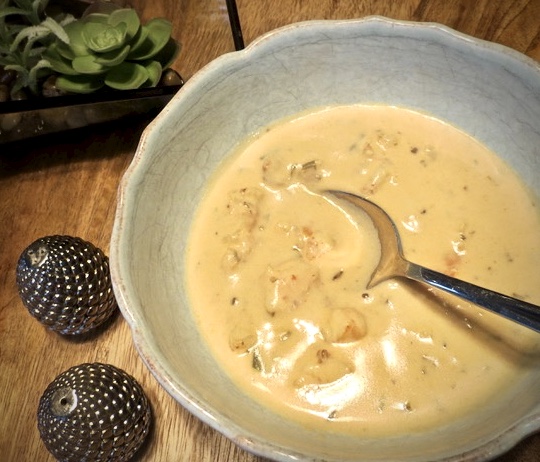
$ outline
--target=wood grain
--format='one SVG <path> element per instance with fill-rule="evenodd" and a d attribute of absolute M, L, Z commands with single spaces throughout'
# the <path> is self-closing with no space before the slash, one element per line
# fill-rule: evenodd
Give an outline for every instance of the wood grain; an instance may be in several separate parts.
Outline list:
<path fill-rule="evenodd" d="M 141 134 L 149 119 L 68 133 L 37 142 L 0 147 L 0 462 L 53 461 L 40 440 L 36 425 L 36 408 L 42 392 L 58 373 L 76 364 L 98 361 L 111 363 L 133 375 L 143 386 L 153 406 L 154 422 L 150 437 L 136 457 L 137 461 L 192 461 L 257 462 L 261 459 L 245 452 L 188 413 L 164 391 L 146 369 L 133 346 L 128 326 L 120 315 L 93 335 L 78 339 L 65 338 L 48 331 L 29 315 L 18 298 L 15 281 L 15 266 L 20 254 L 26 246 L 39 237 L 51 234 L 69 234 L 87 239 L 108 253 L 116 203 L 116 191 L 123 173 L 131 161 Z M 268 31 L 292 22 L 314 19 L 340 19 L 379 15 L 406 20 L 438 22 L 470 35 L 505 45 L 540 61 L 540 0 L 534 0 L 399 0 L 238 0 L 238 9 L 246 44 Z M 228 24 L 225 0 L 132 0 L 131 4 L 146 18 L 163 15 L 174 23 L 174 35 L 184 46 L 173 67 L 187 79 L 216 57 L 235 50 Z M 501 462 L 536 462 L 540 453 L 540 434 L 529 438 L 496 461 Z"/>

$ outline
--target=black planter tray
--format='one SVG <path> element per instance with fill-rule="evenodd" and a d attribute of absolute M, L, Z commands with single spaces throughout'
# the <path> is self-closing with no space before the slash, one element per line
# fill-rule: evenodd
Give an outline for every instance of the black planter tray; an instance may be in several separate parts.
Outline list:
<path fill-rule="evenodd" d="M 21 140 L 71 129 L 79 128 L 95 124 L 109 122 L 131 116 L 157 114 L 169 101 L 182 86 L 183 82 L 179 84 L 142 89 L 114 91 L 81 95 L 70 95 L 15 101 L 0 102 L 0 144 Z"/>
<path fill-rule="evenodd" d="M 0 145 L 11 142 L 29 139 L 34 137 L 92 125 L 114 121 L 131 116 L 154 115 L 160 111 L 183 85 L 183 80 L 173 69 L 168 69 L 163 72 L 169 72 L 175 75 L 169 85 L 161 83 L 156 87 L 130 90 L 104 90 L 89 94 L 74 94 L 59 96 L 32 98 L 24 100 L 0 102 Z M 56 9 L 70 13 L 79 18 L 93 2 L 89 0 L 50 0 L 47 8 Z"/>

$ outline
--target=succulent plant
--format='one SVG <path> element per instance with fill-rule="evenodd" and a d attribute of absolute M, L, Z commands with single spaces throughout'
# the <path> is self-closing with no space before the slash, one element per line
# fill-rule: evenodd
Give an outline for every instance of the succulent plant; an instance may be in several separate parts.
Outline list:
<path fill-rule="evenodd" d="M 65 91 L 79 93 L 90 93 L 105 86 L 115 89 L 132 89 L 157 85 L 164 69 L 168 67 L 176 55 L 179 49 L 177 42 L 171 38 L 172 25 L 167 19 L 155 18 L 143 25 L 134 9 L 111 7 L 108 3 L 106 11 L 91 12 L 76 20 L 71 22 L 63 27 L 69 40 L 65 41 L 58 36 L 48 47 L 43 57 L 57 74 L 56 86 Z"/>
<path fill-rule="evenodd" d="M 67 41 L 68 39 L 63 27 L 75 18 L 70 15 L 62 15 L 56 19 L 52 17 L 43 15 L 49 0 L 0 0 L 0 66 L 6 71 L 14 71 L 17 79 L 10 89 L 13 96 L 23 88 L 29 88 L 33 93 L 37 93 L 39 79 L 51 72 L 49 63 L 42 58 L 42 54 L 54 36 L 58 41 Z"/>

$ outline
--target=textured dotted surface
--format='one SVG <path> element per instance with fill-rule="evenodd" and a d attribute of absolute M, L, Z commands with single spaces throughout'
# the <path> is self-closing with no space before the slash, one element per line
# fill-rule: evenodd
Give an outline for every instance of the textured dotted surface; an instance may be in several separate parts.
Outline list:
<path fill-rule="evenodd" d="M 92 244 L 76 237 L 56 235 L 44 237 L 35 241 L 22 252 L 17 265 L 17 283 L 21 299 L 31 314 L 49 328 L 62 334 L 79 334 L 84 333 L 98 326 L 107 320 L 117 307 L 111 283 L 108 259 L 103 252 Z"/>
<path fill-rule="evenodd" d="M 123 371 L 111 365 L 96 363 L 90 364 L 86 363 L 69 369 L 61 374 L 47 387 L 40 400 L 38 412 L 38 428 L 42 439 L 50 452 L 60 461 L 101 461 L 116 462 L 129 460 L 140 447 L 148 433 L 151 420 L 151 412 L 149 403 L 142 389 L 135 379 Z"/>

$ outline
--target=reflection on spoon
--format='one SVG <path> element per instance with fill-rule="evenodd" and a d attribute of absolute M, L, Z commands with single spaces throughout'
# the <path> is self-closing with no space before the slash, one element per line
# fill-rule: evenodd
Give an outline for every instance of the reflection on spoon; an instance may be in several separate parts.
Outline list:
<path fill-rule="evenodd" d="M 384 210 L 374 203 L 355 194 L 334 190 L 325 191 L 338 199 L 346 201 L 358 207 L 366 213 L 373 222 L 377 230 L 381 246 L 381 255 L 379 263 L 372 275 L 368 287 L 368 289 L 392 277 L 404 277 L 428 284 L 460 297 L 477 305 L 494 312 L 540 333 L 540 306 L 529 303 L 455 278 L 408 261 L 404 258 L 399 233 L 393 221 Z"/>

